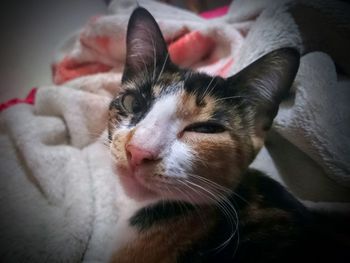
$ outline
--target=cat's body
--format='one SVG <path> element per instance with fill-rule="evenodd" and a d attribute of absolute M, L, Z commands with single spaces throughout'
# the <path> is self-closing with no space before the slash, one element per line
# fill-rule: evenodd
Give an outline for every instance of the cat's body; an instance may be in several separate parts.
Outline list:
<path fill-rule="evenodd" d="M 114 256 L 115 262 L 241 262 L 250 262 L 259 257 L 259 262 L 272 262 L 280 257 L 294 246 L 294 236 L 299 238 L 301 230 L 299 224 L 307 218 L 308 214 L 300 204 L 296 201 L 277 183 L 255 171 L 249 170 L 246 174 L 244 181 L 235 194 L 230 197 L 230 201 L 236 207 L 237 217 L 230 211 L 225 211 L 232 214 L 228 216 L 216 206 L 204 206 L 194 207 L 174 202 L 161 202 L 139 209 L 129 220 L 129 224 L 140 232 L 136 238 L 125 243 L 125 247 L 118 251 Z M 266 196 L 266 190 L 272 191 L 270 196 Z"/>
<path fill-rule="evenodd" d="M 303 260 L 313 262 L 317 261 L 348 262 L 349 258 L 349 228 L 344 228 L 347 224 L 346 218 L 339 217 L 337 222 L 334 217 L 324 217 L 310 212 L 278 183 L 255 170 L 247 170 L 244 179 L 236 191 L 229 199 L 235 207 L 237 216 L 233 215 L 231 219 L 238 220 L 236 229 L 236 222 L 232 223 L 225 213 L 216 206 L 206 206 L 194 207 L 185 203 L 171 202 L 158 202 L 133 208 L 134 213 L 128 217 L 121 220 L 123 227 L 129 226 L 123 231 L 132 231 L 132 235 L 123 236 L 119 249 L 115 251 L 112 261 L 121 263 L 172 262 L 192 263 L 201 262 L 263 262 L 295 262 Z"/>
<path fill-rule="evenodd" d="M 321 249 L 320 258 L 335 259 L 340 263 L 343 256 L 333 255 L 329 246 L 318 238 L 318 233 L 313 226 L 313 216 L 287 191 L 275 181 L 248 167 L 262 146 L 266 134 L 278 109 L 278 105 L 288 92 L 298 68 L 299 54 L 294 49 L 285 48 L 267 54 L 234 76 L 226 79 L 178 68 L 169 59 L 165 42 L 153 17 L 141 7 L 134 11 L 128 26 L 126 63 L 122 80 L 124 89 L 110 105 L 109 137 L 116 170 L 126 194 L 134 200 L 137 205 L 121 218 L 121 228 L 129 233 L 122 236 L 113 256 L 113 262 L 257 262 L 292 262 L 303 259 L 317 259 L 316 252 Z M 333 247 L 340 247 L 333 242 Z M 340 248 L 339 253 L 345 252 Z"/>

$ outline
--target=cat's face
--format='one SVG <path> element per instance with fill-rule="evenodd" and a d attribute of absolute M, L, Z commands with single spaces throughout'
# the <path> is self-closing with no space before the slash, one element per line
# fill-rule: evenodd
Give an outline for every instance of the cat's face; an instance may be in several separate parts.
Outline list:
<path fill-rule="evenodd" d="M 224 79 L 210 77 L 205 75 L 192 75 L 188 72 L 173 72 L 163 71 L 158 81 L 153 81 L 147 74 L 142 78 L 125 83 L 124 90 L 113 103 L 111 109 L 111 122 L 110 129 L 112 137 L 112 152 L 115 158 L 118 171 L 125 188 L 134 195 L 138 195 L 142 188 L 150 189 L 156 195 L 170 198 L 191 198 L 198 201 L 205 195 L 189 194 L 190 189 L 201 192 L 197 185 L 205 184 L 207 179 L 228 188 L 236 185 L 242 170 L 246 168 L 254 153 L 253 145 L 249 136 L 249 128 L 243 124 L 247 121 L 239 107 L 233 107 L 229 102 L 228 95 L 221 92 L 227 88 Z M 140 196 L 145 197 L 143 192 Z"/>
<path fill-rule="evenodd" d="M 111 102 L 109 125 L 110 146 L 118 176 L 126 192 L 129 196 L 138 200 L 156 199 L 175 200 L 183 200 L 195 203 L 213 203 L 222 195 L 227 195 L 239 183 L 241 176 L 263 144 L 264 137 L 276 113 L 281 99 L 288 91 L 298 68 L 299 55 L 293 49 L 281 49 L 266 55 L 243 70 L 235 76 L 225 79 L 178 68 L 169 60 L 166 44 L 154 19 L 146 10 L 139 8 L 134 11 L 129 23 L 127 37 L 127 57 L 123 77 L 123 91 Z"/>

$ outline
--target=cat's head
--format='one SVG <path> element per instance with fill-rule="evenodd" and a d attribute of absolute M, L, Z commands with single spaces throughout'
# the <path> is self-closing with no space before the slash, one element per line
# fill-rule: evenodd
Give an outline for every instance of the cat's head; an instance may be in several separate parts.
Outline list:
<path fill-rule="evenodd" d="M 252 161 L 263 144 L 264 138 L 277 112 L 279 104 L 288 91 L 295 77 L 299 63 L 299 53 L 293 49 L 285 48 L 274 51 L 262 57 L 235 75 L 226 79 L 179 68 L 172 63 L 168 55 L 167 46 L 155 19 L 144 8 L 137 8 L 131 16 L 127 31 L 127 56 L 122 81 L 123 90 L 112 102 L 110 106 L 109 132 L 111 152 L 115 160 L 116 169 L 126 193 L 131 197 L 140 200 L 154 199 L 177 200 L 184 200 L 194 203 L 211 203 L 219 194 L 226 194 L 225 189 L 234 189 L 241 180 L 241 175 Z"/>

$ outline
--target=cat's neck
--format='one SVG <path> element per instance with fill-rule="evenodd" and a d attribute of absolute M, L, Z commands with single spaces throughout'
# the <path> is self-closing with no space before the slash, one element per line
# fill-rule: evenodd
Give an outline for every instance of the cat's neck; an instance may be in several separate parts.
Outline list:
<path fill-rule="evenodd" d="M 255 171 L 250 171 L 245 174 L 244 178 L 233 194 L 226 200 L 232 204 L 233 214 L 230 214 L 230 208 L 221 204 L 195 206 L 188 204 L 176 202 L 159 202 L 146 205 L 138 203 L 123 215 L 124 222 L 118 235 L 122 236 L 127 232 L 129 236 L 115 251 L 112 262 L 124 263 L 139 262 L 183 262 L 179 259 L 185 258 L 189 262 L 203 262 L 208 259 L 212 261 L 219 257 L 226 260 L 231 259 L 239 253 L 238 244 L 242 247 L 249 247 L 251 240 L 259 239 L 262 243 L 273 240 L 277 245 L 284 241 L 288 247 L 294 245 L 288 243 L 289 238 L 281 238 L 282 228 L 294 229 L 291 235 L 288 231 L 288 237 L 298 235 L 297 222 L 303 222 L 307 214 L 297 200 L 292 197 L 284 188 L 274 181 Z M 245 232 L 245 240 L 239 239 L 241 231 Z M 258 236 L 250 229 L 255 229 L 259 228 Z"/>
<path fill-rule="evenodd" d="M 132 235 L 130 237 L 130 231 L 128 240 L 124 240 L 123 246 L 119 246 L 119 248 L 114 255 L 112 262 L 128 263 L 135 262 L 176 262 L 180 254 L 184 253 L 187 249 L 200 240 L 207 237 L 211 229 L 215 226 L 216 210 L 213 206 L 196 207 L 189 204 L 177 202 L 165 202 L 161 201 L 140 208 L 132 215 L 124 221 L 124 230 L 131 231 Z"/>
<path fill-rule="evenodd" d="M 227 203 L 223 205 L 219 204 L 193 205 L 189 203 L 177 201 L 168 201 L 156 200 L 145 202 L 140 202 L 128 200 L 122 212 L 122 216 L 120 219 L 120 232 L 117 234 L 122 237 L 112 258 L 112 262 L 124 263 L 141 262 L 160 262 L 167 263 L 179 261 L 179 255 L 183 255 L 190 256 L 187 252 L 199 244 L 205 244 L 196 248 L 199 250 L 207 250 L 211 251 L 219 248 L 223 246 L 235 246 L 236 232 L 238 232 L 237 210 L 230 211 Z M 241 203 L 242 200 L 238 199 L 235 203 Z M 232 201 L 229 196 L 227 202 Z M 218 224 L 222 230 L 218 229 Z"/>
<path fill-rule="evenodd" d="M 115 241 L 114 239 L 113 252 L 118 251 L 134 240 L 138 238 L 138 233 L 137 229 L 130 224 L 131 218 L 139 211 L 151 205 L 155 202 L 153 201 L 139 202 L 129 198 L 122 192 L 118 201 L 119 211 L 119 215 L 118 222 L 116 228 L 117 235 Z"/>

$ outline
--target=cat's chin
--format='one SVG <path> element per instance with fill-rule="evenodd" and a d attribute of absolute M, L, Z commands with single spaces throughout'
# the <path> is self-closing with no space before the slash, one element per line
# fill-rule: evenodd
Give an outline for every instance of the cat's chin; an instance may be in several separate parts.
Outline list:
<path fill-rule="evenodd" d="M 128 197 L 137 201 L 155 201 L 162 200 L 173 201 L 177 201 L 189 203 L 196 205 L 206 205 L 214 203 L 211 197 L 207 195 L 199 194 L 197 190 L 187 194 L 183 191 L 169 191 L 172 187 L 173 184 L 169 183 L 168 188 L 167 186 L 165 191 L 162 187 L 158 185 L 163 183 L 156 180 L 146 182 L 142 179 L 147 177 L 142 171 L 138 172 L 134 172 L 129 169 L 125 167 L 120 167 L 116 166 L 116 171 L 123 189 L 125 193 Z"/>
<path fill-rule="evenodd" d="M 116 171 L 120 180 L 122 186 L 127 196 L 138 201 L 143 201 L 147 200 L 158 199 L 159 198 L 157 193 L 147 188 L 135 174 L 127 169 L 119 167 L 116 167 Z"/>

